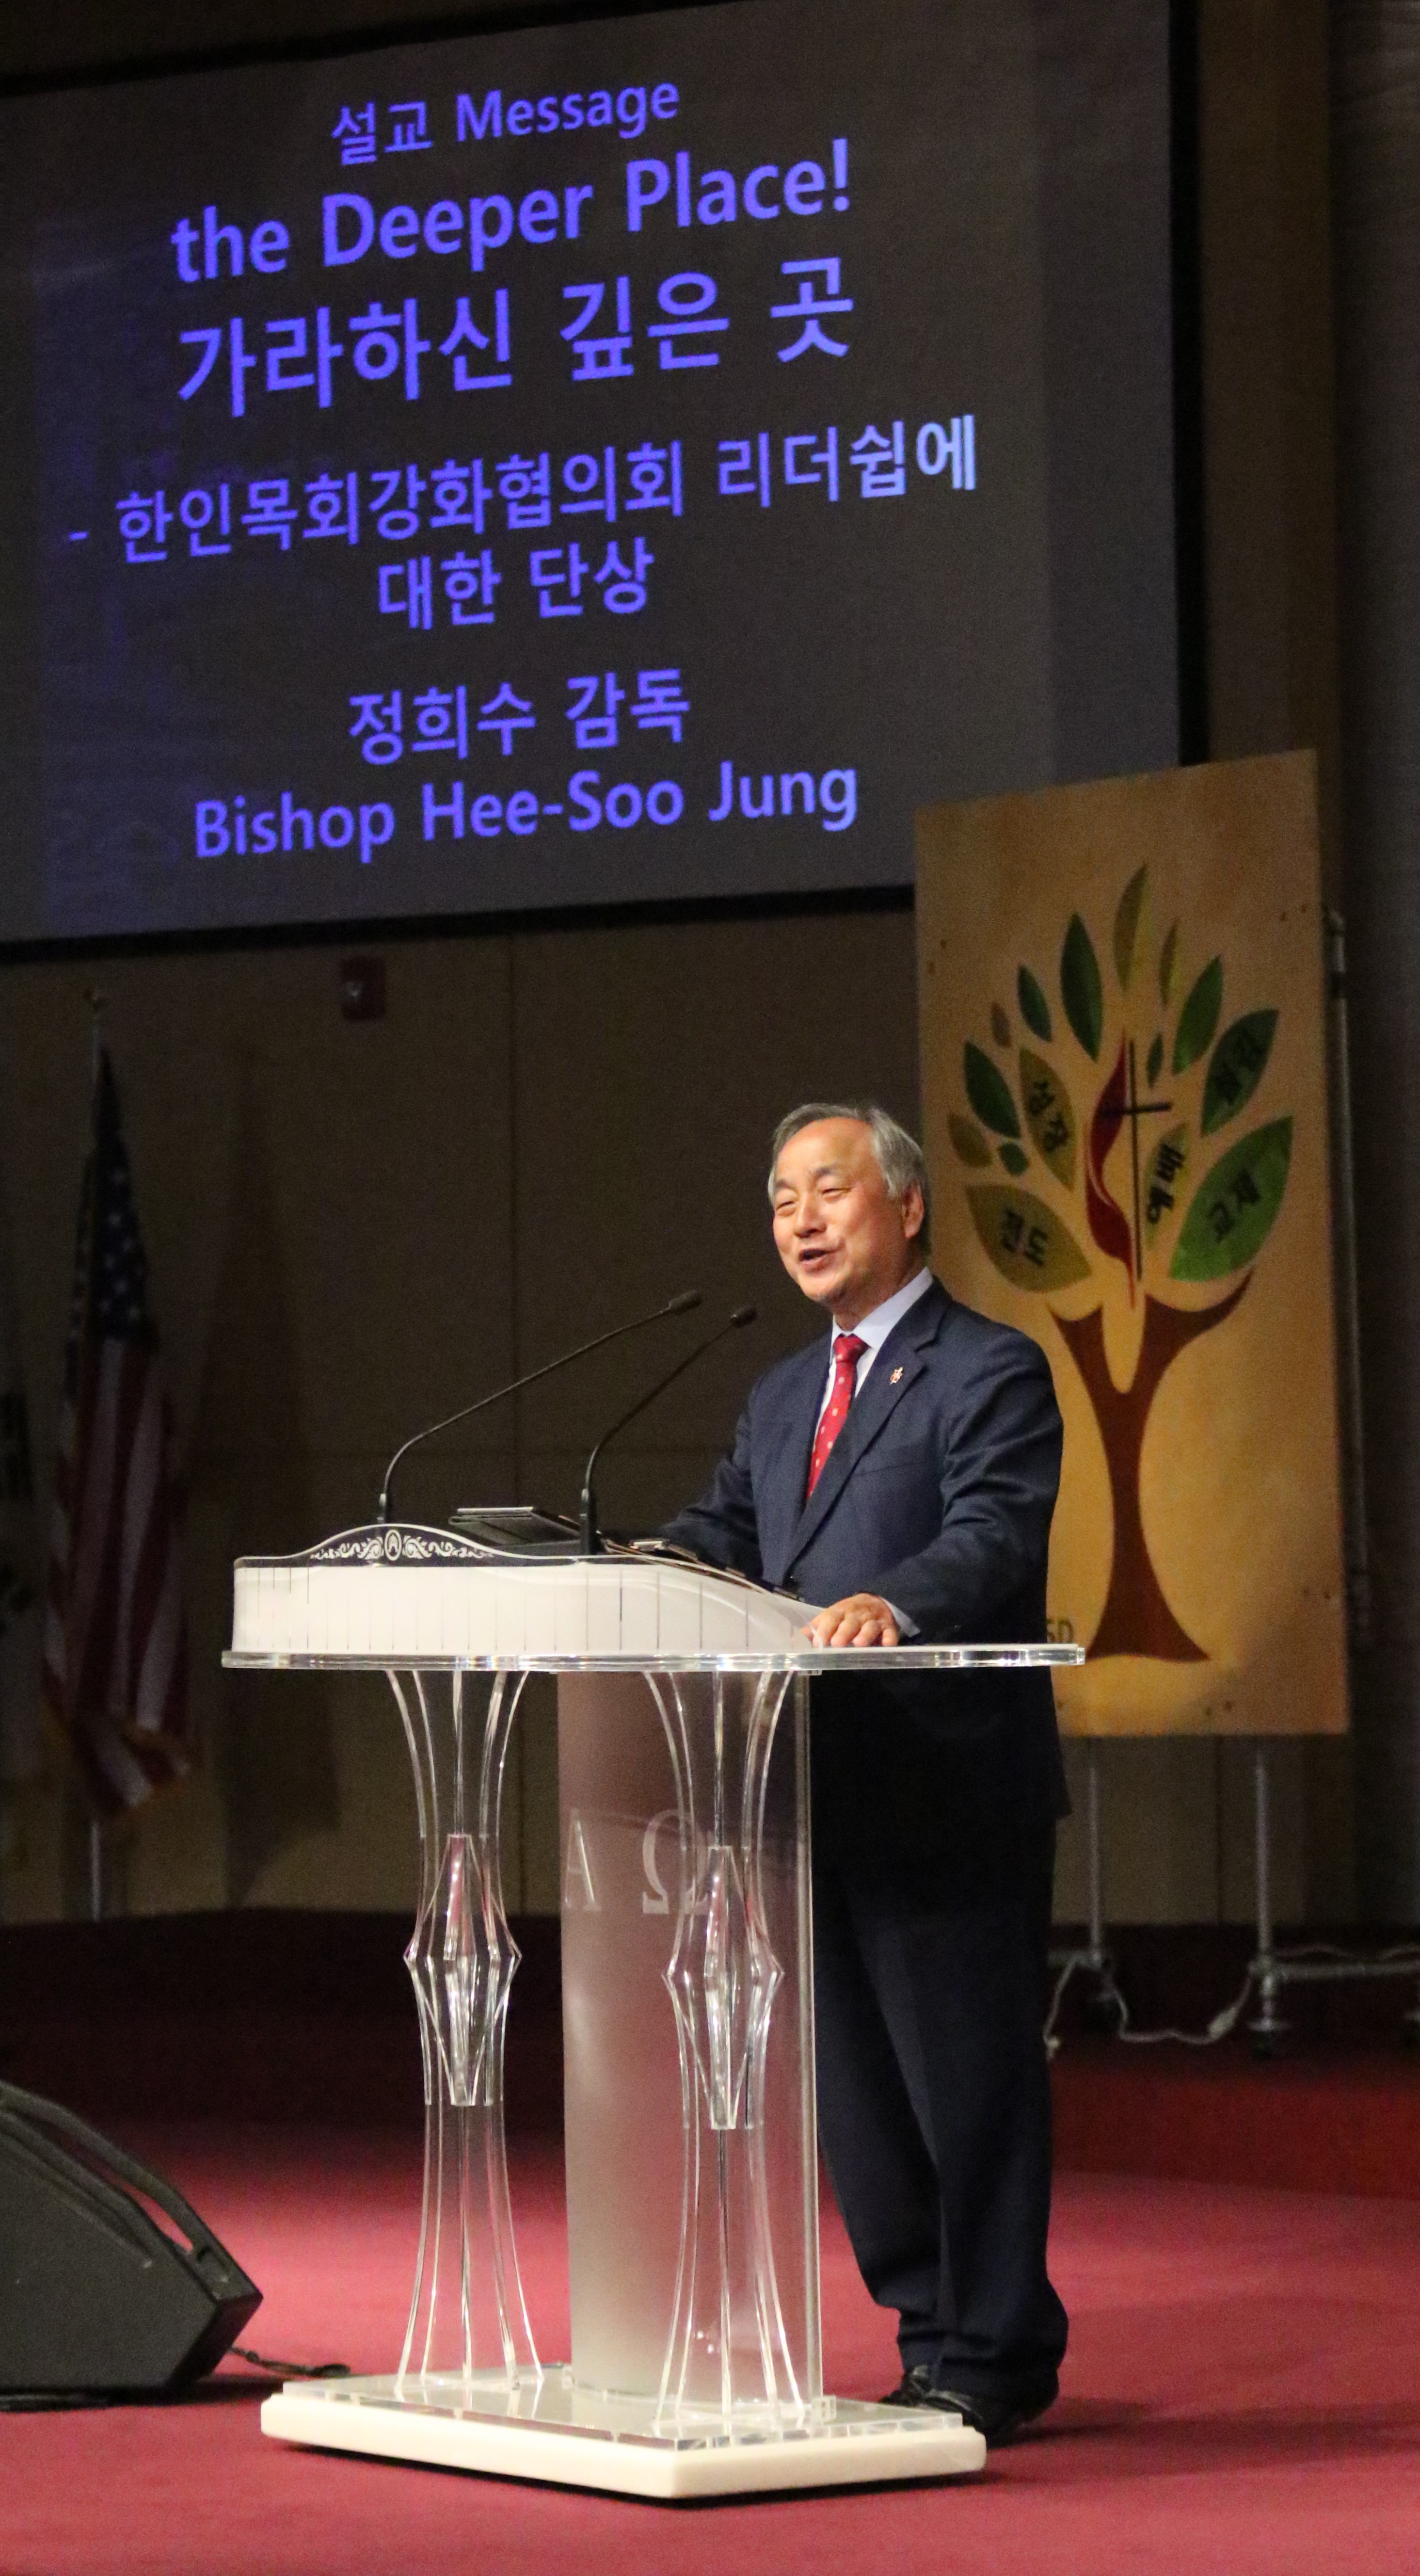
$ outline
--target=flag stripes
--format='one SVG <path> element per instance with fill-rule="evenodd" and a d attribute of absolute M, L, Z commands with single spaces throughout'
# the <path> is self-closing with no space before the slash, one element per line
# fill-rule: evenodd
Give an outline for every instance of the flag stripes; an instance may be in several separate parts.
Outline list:
<path fill-rule="evenodd" d="M 135 1808 L 191 1766 L 186 1651 L 171 1418 L 163 1389 L 115 1082 L 105 1046 L 96 1055 L 92 1143 L 82 1191 L 45 1596 L 44 1679 L 46 1701 L 70 1743 L 95 1814 L 104 1819 Z"/>

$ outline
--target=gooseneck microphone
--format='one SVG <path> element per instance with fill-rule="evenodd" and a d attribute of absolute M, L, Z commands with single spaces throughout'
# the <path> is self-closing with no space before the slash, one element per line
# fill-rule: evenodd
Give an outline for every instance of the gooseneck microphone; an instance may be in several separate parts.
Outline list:
<path fill-rule="evenodd" d="M 580 1502 L 581 1550 L 586 1556 L 606 1552 L 598 1529 L 595 1495 L 595 1473 L 602 1450 L 634 1419 L 647 1409 L 668 1387 L 707 1352 L 732 1333 L 755 1322 L 758 1310 L 751 1304 L 735 1309 L 725 1324 L 693 1348 L 602 1434 L 588 1457 Z"/>
<path fill-rule="evenodd" d="M 677 1294 L 660 1307 L 598 1335 L 410 1436 L 393 1454 L 386 1469 L 377 1507 L 377 1524 L 388 1521 L 390 1490 L 395 1470 L 410 1450 L 475 1414 L 511 1396 L 615 1340 L 646 1327 L 655 1322 L 692 1311 L 703 1303 L 702 1291 L 690 1290 Z"/>

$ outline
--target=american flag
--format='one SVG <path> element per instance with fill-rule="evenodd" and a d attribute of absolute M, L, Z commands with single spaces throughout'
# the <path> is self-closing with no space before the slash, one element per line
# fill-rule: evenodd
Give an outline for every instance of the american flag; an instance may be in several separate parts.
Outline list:
<path fill-rule="evenodd" d="M 83 1178 L 45 1598 L 44 1693 L 80 1767 L 93 1813 L 101 1819 L 132 1810 L 190 1767 L 186 1645 L 171 1418 L 160 1375 L 156 1334 L 147 1306 L 147 1266 L 137 1223 L 117 1090 L 106 1044 L 96 1044 L 92 1143 Z"/>

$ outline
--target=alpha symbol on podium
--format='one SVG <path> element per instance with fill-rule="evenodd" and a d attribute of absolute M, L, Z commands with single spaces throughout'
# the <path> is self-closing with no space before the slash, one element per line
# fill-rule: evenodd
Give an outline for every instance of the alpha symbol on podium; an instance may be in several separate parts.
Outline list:
<path fill-rule="evenodd" d="M 563 1907 L 565 1911 L 601 1911 L 593 1879 L 589 1852 L 580 1815 L 574 1809 L 569 1822 L 563 1880 Z"/>

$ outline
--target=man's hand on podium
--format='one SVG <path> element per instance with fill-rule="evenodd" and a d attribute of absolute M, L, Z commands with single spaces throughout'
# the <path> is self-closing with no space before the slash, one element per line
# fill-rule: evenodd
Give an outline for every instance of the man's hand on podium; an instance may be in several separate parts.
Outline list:
<path fill-rule="evenodd" d="M 819 1611 L 806 1627 L 805 1634 L 816 1647 L 868 1647 L 873 1645 L 894 1646 L 901 1642 L 897 1617 L 888 1601 L 869 1593 L 857 1593 Z"/>

